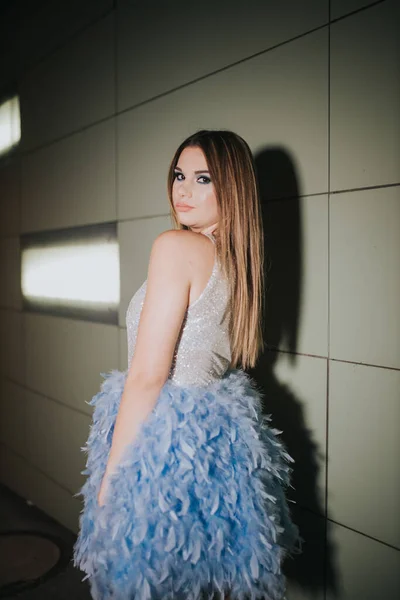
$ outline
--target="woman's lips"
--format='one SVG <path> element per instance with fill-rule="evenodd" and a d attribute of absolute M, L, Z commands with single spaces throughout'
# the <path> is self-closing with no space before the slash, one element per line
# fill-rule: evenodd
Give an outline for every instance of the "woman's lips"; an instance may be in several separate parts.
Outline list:
<path fill-rule="evenodd" d="M 185 205 L 178 205 L 180 204 L 176 205 L 176 209 L 177 211 L 181 211 L 185 212 L 191 210 L 193 207 Z"/>

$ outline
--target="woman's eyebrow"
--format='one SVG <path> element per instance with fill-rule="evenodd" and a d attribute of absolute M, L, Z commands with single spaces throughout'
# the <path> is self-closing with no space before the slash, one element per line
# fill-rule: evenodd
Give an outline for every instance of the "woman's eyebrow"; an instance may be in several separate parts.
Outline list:
<path fill-rule="evenodd" d="M 198 170 L 193 172 L 196 174 L 205 173 L 209 173 L 209 171 L 207 170 Z M 178 168 L 180 167 L 175 167 L 175 169 L 181 171 L 182 173 L 182 169 Z"/>

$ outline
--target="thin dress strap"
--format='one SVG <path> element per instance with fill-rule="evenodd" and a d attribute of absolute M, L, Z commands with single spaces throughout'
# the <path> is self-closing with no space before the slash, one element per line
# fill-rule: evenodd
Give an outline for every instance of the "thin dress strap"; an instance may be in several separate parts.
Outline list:
<path fill-rule="evenodd" d="M 210 238 L 213 242 L 215 245 L 216 241 L 214 235 L 211 233 L 206 233 L 202 234 L 205 235 Z"/>

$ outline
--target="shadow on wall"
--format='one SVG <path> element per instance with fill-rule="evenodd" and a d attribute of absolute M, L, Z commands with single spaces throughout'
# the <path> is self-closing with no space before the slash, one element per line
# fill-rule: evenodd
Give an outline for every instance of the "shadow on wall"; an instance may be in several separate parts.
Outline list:
<path fill-rule="evenodd" d="M 293 519 L 299 527 L 301 536 L 304 540 L 302 554 L 287 559 L 284 569 L 289 581 L 306 591 L 306 597 L 317 596 L 323 598 L 325 587 L 333 595 L 339 595 L 333 548 L 330 542 L 329 522 L 325 520 L 325 500 L 318 486 L 320 466 L 325 460 L 325 450 L 314 441 L 312 432 L 307 426 L 303 407 L 305 398 L 297 398 L 291 389 L 277 379 L 274 368 L 279 355 L 275 350 L 284 348 L 289 352 L 287 356 L 293 366 L 297 359 L 297 349 L 303 268 L 302 251 L 303 246 L 300 195 L 294 160 L 284 149 L 278 147 L 261 150 L 255 157 L 262 206 L 265 240 L 265 262 L 266 308 L 263 328 L 266 349 L 255 367 L 248 373 L 253 377 L 264 396 L 264 413 L 273 415 L 271 425 L 283 431 L 281 438 L 295 462 L 292 478 L 293 489 L 289 489 L 288 498 L 297 504 L 290 503 Z"/>

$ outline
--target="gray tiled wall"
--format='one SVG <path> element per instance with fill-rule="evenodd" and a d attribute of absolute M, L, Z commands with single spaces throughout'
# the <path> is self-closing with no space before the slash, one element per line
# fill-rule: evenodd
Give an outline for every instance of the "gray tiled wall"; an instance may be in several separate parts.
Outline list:
<path fill-rule="evenodd" d="M 0 166 L 0 480 L 76 531 L 80 502 L 72 496 L 83 482 L 84 455 L 79 450 L 86 440 L 91 415 L 87 402 L 100 386 L 100 372 L 126 367 L 125 311 L 130 298 L 145 278 L 151 244 L 158 233 L 170 227 L 165 176 L 173 152 L 183 138 L 197 128 L 229 128 L 244 136 L 251 146 L 263 177 L 267 248 L 272 259 L 270 297 L 271 319 L 266 340 L 274 350 L 261 369 L 266 378 L 266 404 L 296 461 L 295 513 L 305 539 L 304 556 L 289 565 L 289 599 L 394 600 L 400 596 L 400 481 L 397 462 L 400 455 L 400 329 L 399 320 L 400 280 L 400 98 L 399 3 L 395 1 L 294 0 L 204 1 L 200 5 L 182 0 L 60 2 L 57 11 L 49 0 L 29 9 L 32 28 L 19 20 L 17 11 L 9 15 L 15 37 L 0 28 L 9 58 L 0 69 L 0 90 L 17 80 L 21 103 L 23 134 L 21 150 Z M 20 295 L 19 234 L 117 220 L 121 259 L 121 303 L 118 327 L 22 312 Z"/>

